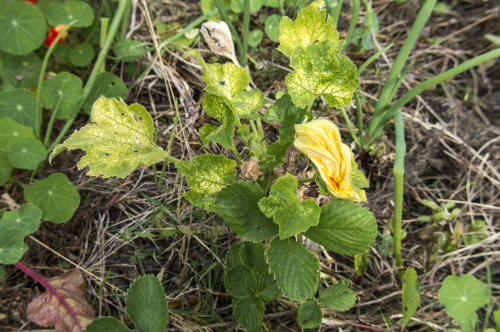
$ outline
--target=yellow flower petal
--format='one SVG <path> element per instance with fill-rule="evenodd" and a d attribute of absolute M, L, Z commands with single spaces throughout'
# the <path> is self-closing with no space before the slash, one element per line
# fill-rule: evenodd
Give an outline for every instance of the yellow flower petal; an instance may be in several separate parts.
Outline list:
<path fill-rule="evenodd" d="M 352 189 L 350 180 L 351 166 L 351 151 L 349 147 L 341 142 L 340 134 L 337 126 L 332 121 L 319 119 L 303 124 L 295 125 L 296 134 L 294 144 L 296 148 L 305 154 L 313 161 L 328 189 L 334 196 L 345 199 L 359 199 L 359 195 Z"/>

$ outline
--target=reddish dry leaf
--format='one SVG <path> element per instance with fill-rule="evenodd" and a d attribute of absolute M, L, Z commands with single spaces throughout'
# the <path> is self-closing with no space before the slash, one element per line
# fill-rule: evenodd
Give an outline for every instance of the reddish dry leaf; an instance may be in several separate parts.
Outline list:
<path fill-rule="evenodd" d="M 81 332 L 91 321 L 95 316 L 92 307 L 85 301 L 85 288 L 82 276 L 78 270 L 73 269 L 64 273 L 63 275 L 51 278 L 46 280 L 53 289 L 47 291 L 29 303 L 27 310 L 27 316 L 29 320 L 43 327 L 54 327 L 57 332 Z"/>

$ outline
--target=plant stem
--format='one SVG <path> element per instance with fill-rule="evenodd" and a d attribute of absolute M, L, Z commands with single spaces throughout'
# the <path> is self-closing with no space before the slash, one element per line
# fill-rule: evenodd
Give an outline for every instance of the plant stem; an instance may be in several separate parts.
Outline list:
<path fill-rule="evenodd" d="M 402 220 L 403 200 L 404 178 L 404 160 L 406 152 L 406 147 L 404 129 L 404 123 L 401 111 L 399 111 L 394 117 L 395 125 L 396 147 L 396 153 L 393 171 L 394 177 L 394 206 L 393 223 L 394 245 L 394 255 L 398 268 L 400 268 L 399 275 L 402 283 L 404 274 L 402 262 L 401 249 L 401 236 Z"/>
<path fill-rule="evenodd" d="M 341 107 L 340 109 L 343 117 L 345 121 L 346 122 L 350 133 L 352 137 L 356 142 L 357 144 L 361 146 L 361 144 L 359 140 L 356 135 L 354 127 L 347 114 L 344 107 Z"/>
<path fill-rule="evenodd" d="M 303 180 L 298 180 L 298 184 L 302 184 L 311 182 L 315 181 L 315 177 L 310 177 L 312 178 L 301 179 Z"/>
<path fill-rule="evenodd" d="M 357 22 L 357 19 L 359 15 L 360 7 L 360 0 L 353 0 L 353 10 L 350 24 L 345 41 L 345 42 L 342 48 L 342 54 L 346 50 L 351 41 L 352 35 L 356 26 Z"/>
<path fill-rule="evenodd" d="M 394 62 L 377 102 L 374 113 L 370 122 L 369 131 L 371 137 L 374 130 L 371 128 L 376 128 L 382 119 L 386 107 L 391 101 L 389 98 L 400 75 L 405 65 L 406 61 L 420 34 L 431 14 L 437 0 L 426 0 L 423 5 L 418 14 L 408 36 L 405 41 Z"/>
<path fill-rule="evenodd" d="M 240 57 L 240 61 L 243 67 L 244 65 L 245 67 L 247 54 L 248 46 L 249 29 L 250 19 L 250 0 L 244 0 L 243 21 L 243 40 L 241 52 Z"/>
<path fill-rule="evenodd" d="M 42 109 L 41 100 L 43 84 L 45 74 L 47 67 L 48 61 L 53 51 L 61 38 L 76 21 L 74 20 L 58 33 L 55 39 L 52 43 L 44 57 L 42 64 L 42 66 L 39 77 L 37 87 L 36 109 L 35 118 L 35 134 L 38 139 L 41 139 L 42 114 Z"/>
<path fill-rule="evenodd" d="M 101 45 L 98 46 L 103 47 L 106 40 L 108 30 L 109 22 L 109 18 L 100 18 L 101 25 L 100 44 Z M 105 60 L 104 60 L 101 65 L 100 68 L 99 73 L 105 72 Z M 123 0 L 121 1 L 125 1 L 127 0 Z"/>
<path fill-rule="evenodd" d="M 128 1 L 119 1 L 117 10 L 110 26 L 106 40 L 103 46 L 100 51 L 93 68 L 84 88 L 82 98 L 76 108 L 81 109 L 91 90 L 96 79 L 99 74 L 100 69 L 105 60 L 110 48 L 124 15 L 127 5 L 129 5 Z M 59 143 L 69 129 L 76 118 L 77 113 L 73 118 L 69 119 L 63 127 L 56 139 L 51 145 L 47 151 L 50 152 L 55 145 Z"/>
<path fill-rule="evenodd" d="M 48 145 L 52 130 L 54 121 L 55 121 L 60 105 L 62 101 L 63 96 L 60 96 L 54 109 L 52 112 L 46 131 L 45 136 L 43 143 L 46 148 Z"/>
<path fill-rule="evenodd" d="M 19 262 L 12 265 L 25 273 L 31 277 L 49 291 L 55 296 L 66 309 L 72 317 L 81 332 L 84 329 L 81 325 L 76 313 L 73 309 L 67 302 L 62 295 L 60 295 L 58 291 L 43 277 L 38 274 L 23 264 Z"/>
<path fill-rule="evenodd" d="M 363 124 L 362 109 L 361 101 L 358 93 L 356 91 L 354 95 L 356 104 L 357 120 L 359 139 L 359 143 L 362 150 L 364 147 L 364 143 L 365 141 Z"/>
<path fill-rule="evenodd" d="M 445 72 L 427 80 L 419 84 L 407 92 L 402 96 L 391 106 L 386 111 L 381 119 L 377 121 L 379 124 L 372 123 L 373 119 L 370 121 L 369 132 L 369 138 L 367 145 L 372 144 L 375 139 L 379 136 L 383 127 L 394 115 L 400 109 L 407 103 L 415 97 L 424 91 L 448 79 L 494 58 L 500 57 L 500 48 L 499 48 L 469 60 Z"/>

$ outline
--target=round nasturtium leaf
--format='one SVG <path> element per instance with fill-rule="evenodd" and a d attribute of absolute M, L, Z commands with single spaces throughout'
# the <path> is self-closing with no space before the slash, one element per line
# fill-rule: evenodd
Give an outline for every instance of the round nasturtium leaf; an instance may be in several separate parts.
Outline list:
<path fill-rule="evenodd" d="M 126 39 L 120 39 L 114 46 L 114 52 L 117 58 L 122 61 L 126 62 L 130 62 L 134 61 L 142 56 L 146 51 L 144 42 L 138 40 Z"/>
<path fill-rule="evenodd" d="M 261 30 L 254 30 L 249 34 L 248 43 L 251 47 L 255 47 L 259 45 L 262 40 L 263 35 L 263 31 Z"/>
<path fill-rule="evenodd" d="M 42 61 L 36 54 L 32 53 L 22 56 L 1 52 L 0 55 L 0 76 L 4 83 L 9 83 L 16 86 L 21 86 L 27 88 L 31 88 L 37 86 L 38 80 L 42 65 Z"/>
<path fill-rule="evenodd" d="M 447 276 L 444 280 L 438 294 L 439 302 L 444 306 L 449 316 L 460 322 L 463 322 L 476 319 L 477 317 L 475 311 L 485 305 L 486 305 L 489 299 L 487 287 L 484 283 L 478 280 L 472 275 L 467 274 L 460 276 Z"/>
<path fill-rule="evenodd" d="M 273 14 L 266 19 L 265 24 L 265 30 L 271 41 L 276 42 L 280 41 L 279 40 L 280 32 L 280 23 L 282 18 L 280 15 L 274 14 Z"/>
<path fill-rule="evenodd" d="M 82 1 L 68 1 L 64 2 L 53 2 L 47 7 L 45 11 L 45 15 L 48 21 L 51 26 L 56 26 L 60 24 L 66 25 L 75 20 L 77 21 L 73 25 L 73 27 L 85 27 L 89 26 L 93 23 L 94 17 L 94 13 L 91 6 L 87 3 Z"/>
<path fill-rule="evenodd" d="M 4 51 L 16 55 L 25 55 L 40 47 L 45 39 L 47 29 L 44 17 L 42 13 L 38 8 L 27 2 L 17 1 L 12 2 L 4 2 L 0 3 L 0 51 Z"/>
<path fill-rule="evenodd" d="M 7 152 L 11 150 L 12 145 L 21 140 L 27 137 L 34 137 L 33 129 L 29 127 L 20 124 L 10 118 L 2 118 L 0 121 L 0 151 Z"/>
<path fill-rule="evenodd" d="M 79 67 L 85 67 L 89 65 L 94 57 L 95 53 L 93 48 L 89 42 L 83 42 L 72 49 L 69 53 L 69 57 L 70 61 L 74 66 Z"/>
<path fill-rule="evenodd" d="M 13 228 L 17 228 L 24 236 L 33 233 L 38 230 L 42 216 L 42 211 L 37 207 L 33 205 L 28 203 L 29 204 L 23 204 L 19 209 L 12 211 L 5 212 L 0 221 L 1 223 Z"/>
<path fill-rule="evenodd" d="M 0 186 L 4 185 L 10 178 L 13 168 L 13 167 L 7 156 L 7 152 L 1 152 L 0 150 Z"/>
<path fill-rule="evenodd" d="M 3 118 L 9 117 L 22 125 L 34 128 L 35 127 L 36 107 L 36 99 L 32 92 L 24 89 L 16 89 L 14 90 L 7 90 L 0 93 L 0 119 Z"/>
<path fill-rule="evenodd" d="M 62 63 L 66 64 L 70 63 L 70 58 L 69 56 L 70 52 L 73 48 L 70 44 L 66 43 L 58 43 L 55 48 L 54 50 L 54 54 Z"/>
<path fill-rule="evenodd" d="M 64 174 L 59 173 L 55 173 L 44 179 L 33 183 L 32 183 L 26 187 L 24 194 L 24 198 L 28 201 L 42 209 L 43 215 L 42 219 L 50 221 L 58 224 L 63 223 L 71 219 L 73 215 L 80 203 L 80 196 L 74 184 L 71 183 Z"/>
<path fill-rule="evenodd" d="M 83 85 L 82 81 L 79 77 L 68 72 L 61 72 L 51 79 L 44 81 L 43 86 L 41 100 L 42 98 L 42 103 L 45 108 L 50 109 L 54 112 L 57 108 L 56 118 L 60 119 L 71 119 L 78 111 L 77 105 L 83 94 Z"/>
<path fill-rule="evenodd" d="M 235 13 L 239 13 L 243 12 L 244 8 L 244 0 L 231 0 L 231 8 Z M 265 1 L 266 0 L 254 0 L 250 1 L 250 13 L 258 12 L 257 11 L 261 8 Z"/>
<path fill-rule="evenodd" d="M 38 139 L 31 137 L 27 137 L 18 141 L 12 145 L 8 154 L 9 160 L 13 166 L 17 168 L 29 170 L 33 170 L 37 168 L 40 163 L 46 158 L 46 151 L 44 146 Z"/>
<path fill-rule="evenodd" d="M 126 86 L 121 79 L 117 76 L 108 72 L 104 72 L 98 75 L 92 88 L 89 94 L 84 103 L 83 108 L 89 115 L 91 110 L 93 103 L 102 96 L 109 98 L 126 99 L 128 95 L 128 90 Z"/>
<path fill-rule="evenodd" d="M 16 228 L 11 227 L 0 223 L 0 264 L 13 264 L 17 263 L 21 259 L 23 255 L 28 249 L 27 245 L 24 242 L 24 235 Z"/>

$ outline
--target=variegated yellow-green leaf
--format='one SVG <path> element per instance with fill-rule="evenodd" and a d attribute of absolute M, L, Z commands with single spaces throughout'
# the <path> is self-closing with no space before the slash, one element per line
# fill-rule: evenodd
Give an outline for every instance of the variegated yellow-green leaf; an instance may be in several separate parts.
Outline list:
<path fill-rule="evenodd" d="M 338 108 L 344 107 L 351 104 L 354 91 L 359 84 L 359 80 L 356 76 L 356 68 L 350 59 L 340 53 L 342 43 L 329 40 L 325 40 L 316 44 L 312 44 L 304 48 L 300 46 L 295 49 L 292 55 L 290 65 L 295 71 L 287 75 L 285 81 L 294 104 L 300 107 L 307 107 L 312 104 L 315 98 L 319 96 L 323 96 L 330 106 Z"/>
<path fill-rule="evenodd" d="M 237 66 L 231 63 L 226 63 L 222 65 L 218 64 L 207 64 L 203 59 L 198 51 L 193 51 L 189 53 L 194 56 L 203 69 L 203 75 L 202 77 L 206 84 L 205 91 L 225 98 L 229 106 L 234 108 L 236 115 L 240 118 L 251 118 L 253 119 L 260 118 L 260 115 L 255 112 L 267 103 L 262 92 L 257 89 L 249 91 L 244 91 L 248 86 L 250 82 L 250 77 L 246 69 Z"/>
<path fill-rule="evenodd" d="M 332 17 L 326 18 L 326 10 L 318 10 L 323 5 L 323 1 L 316 1 L 311 4 L 305 9 L 299 12 L 295 22 L 286 16 L 282 18 L 280 25 L 280 35 L 279 39 L 280 45 L 277 49 L 288 57 L 291 56 L 296 47 L 300 46 L 304 48 L 312 44 L 325 40 L 339 41 L 339 35 L 337 31 Z"/>
<path fill-rule="evenodd" d="M 211 212 L 216 212 L 215 206 L 213 201 L 217 193 L 227 186 L 236 177 L 236 162 L 227 158 L 222 155 L 214 155 L 208 154 L 193 158 L 193 162 L 183 161 L 176 162 L 176 166 L 180 174 L 184 175 L 192 191 L 187 192 L 184 196 L 191 204 Z"/>
<path fill-rule="evenodd" d="M 297 189 L 298 181 L 293 175 L 287 174 L 277 180 L 270 190 L 269 197 L 261 199 L 258 204 L 261 211 L 268 217 L 273 217 L 274 222 L 279 225 L 279 234 L 281 239 L 289 237 L 305 231 L 311 227 L 318 224 L 320 215 L 320 209 L 314 200 L 308 200 L 301 202 L 297 196 Z"/>
<path fill-rule="evenodd" d="M 88 153 L 78 161 L 78 168 L 89 166 L 88 176 L 98 176 L 102 174 L 104 178 L 115 176 L 123 178 L 132 172 L 140 163 L 149 165 L 159 162 L 167 156 L 167 152 L 157 146 L 153 140 L 154 128 L 152 119 L 148 112 L 139 103 L 128 106 L 122 101 L 111 98 L 100 97 L 94 104 L 92 108 L 91 123 L 75 132 L 63 143 L 55 147 L 49 158 L 49 163 L 57 155 L 65 150 L 82 149 Z"/>
<path fill-rule="evenodd" d="M 213 126 L 207 123 L 200 129 L 201 138 L 205 146 L 208 147 L 210 141 L 217 143 L 227 149 L 231 149 L 234 145 L 233 139 L 235 127 L 235 115 L 230 105 L 224 97 L 213 94 L 207 92 L 204 96 L 202 103 L 203 108 L 208 115 L 222 123 L 222 125 L 217 126 Z"/>

